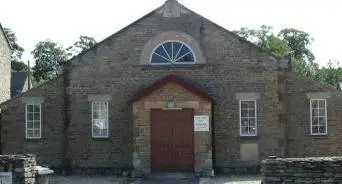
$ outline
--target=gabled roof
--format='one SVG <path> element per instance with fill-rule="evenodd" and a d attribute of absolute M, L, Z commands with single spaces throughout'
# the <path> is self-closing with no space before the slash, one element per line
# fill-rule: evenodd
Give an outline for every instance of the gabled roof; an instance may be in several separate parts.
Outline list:
<path fill-rule="evenodd" d="M 13 49 L 6 34 L 0 22 L 0 30 L 3 34 L 10 49 L 12 50 Z"/>
<path fill-rule="evenodd" d="M 182 79 L 176 76 L 171 74 L 161 79 L 150 86 L 144 89 L 133 96 L 129 102 L 130 103 L 134 103 L 132 102 L 138 101 L 143 98 L 149 95 L 155 91 L 170 83 L 174 83 L 197 95 L 204 99 L 208 100 L 212 102 L 213 100 L 206 92 L 201 89 L 198 88 L 194 85 L 190 83 L 189 83 Z"/>
<path fill-rule="evenodd" d="M 17 95 L 22 93 L 27 80 L 28 80 L 27 72 L 12 72 L 11 75 L 11 97 L 17 96 Z"/>

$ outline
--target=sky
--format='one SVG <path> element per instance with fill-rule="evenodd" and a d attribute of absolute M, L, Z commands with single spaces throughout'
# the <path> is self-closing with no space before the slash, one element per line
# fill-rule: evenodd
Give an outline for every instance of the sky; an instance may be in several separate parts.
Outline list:
<path fill-rule="evenodd" d="M 163 4 L 166 0 L 55 0 L 0 0 L 0 21 L 4 27 L 11 28 L 16 34 L 20 45 L 24 47 L 25 52 L 23 57 L 25 61 L 33 57 L 29 54 L 34 48 L 35 44 L 42 40 L 49 39 L 60 43 L 66 48 L 76 41 L 80 35 L 84 35 L 93 37 L 98 41 L 102 40 Z M 341 0 L 212 0 L 208 1 L 200 0 L 178 0 L 184 5 L 214 22 L 229 30 L 236 30 L 242 27 L 256 28 L 263 24 L 272 26 L 275 33 L 284 28 L 295 28 L 309 33 L 314 39 L 311 48 L 316 57 L 316 61 L 322 66 L 326 65 L 329 60 L 342 62 L 342 35 L 342 21 Z"/>

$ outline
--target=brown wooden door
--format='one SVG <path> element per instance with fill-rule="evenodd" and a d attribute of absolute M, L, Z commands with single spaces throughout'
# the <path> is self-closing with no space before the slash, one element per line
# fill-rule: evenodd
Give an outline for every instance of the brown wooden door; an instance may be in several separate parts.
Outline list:
<path fill-rule="evenodd" d="M 193 171 L 194 165 L 194 156 L 193 133 L 193 109 L 173 110 L 161 110 L 157 109 L 151 111 L 152 133 L 151 140 L 152 168 L 153 171 Z"/>

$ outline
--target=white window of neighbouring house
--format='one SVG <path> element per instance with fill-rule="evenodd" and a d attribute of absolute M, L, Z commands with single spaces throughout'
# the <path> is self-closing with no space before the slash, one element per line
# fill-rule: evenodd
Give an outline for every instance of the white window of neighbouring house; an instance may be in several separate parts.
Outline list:
<path fill-rule="evenodd" d="M 194 64 L 195 62 L 195 56 L 192 51 L 190 47 L 185 44 L 184 42 L 178 41 L 166 41 L 156 47 L 153 52 L 150 58 L 150 63 L 154 65 L 173 64 Z"/>
<path fill-rule="evenodd" d="M 310 110 L 311 128 L 311 134 L 314 135 L 326 135 L 327 133 L 327 104 L 326 99 L 311 99 L 310 102 Z"/>
<path fill-rule="evenodd" d="M 97 138 L 107 138 L 108 136 L 108 102 L 92 102 L 92 137 Z"/>
<path fill-rule="evenodd" d="M 239 108 L 240 110 L 240 136 L 256 136 L 257 134 L 257 109 L 256 100 L 240 100 Z"/>
<path fill-rule="evenodd" d="M 26 104 L 26 138 L 29 139 L 37 139 L 41 138 L 41 104 Z"/>

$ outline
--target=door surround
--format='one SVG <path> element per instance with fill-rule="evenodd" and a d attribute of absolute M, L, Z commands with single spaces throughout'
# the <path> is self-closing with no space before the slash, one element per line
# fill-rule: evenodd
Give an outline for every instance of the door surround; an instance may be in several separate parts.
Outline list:
<path fill-rule="evenodd" d="M 132 113 L 133 143 L 133 151 L 132 155 L 133 161 L 133 176 L 139 176 L 150 175 L 152 171 L 151 162 L 151 118 L 150 113 L 151 109 L 170 109 L 169 102 L 172 101 L 174 105 L 171 109 L 177 109 L 190 108 L 194 110 L 194 115 L 209 116 L 209 131 L 198 132 L 194 132 L 194 172 L 200 175 L 212 175 L 213 171 L 212 148 L 212 101 L 204 98 L 194 93 L 175 83 L 168 83 L 157 89 L 148 95 L 132 103 Z"/>
<path fill-rule="evenodd" d="M 153 172 L 194 172 L 194 144 L 193 119 L 194 109 L 151 109 L 151 164 L 151 168 Z"/>

